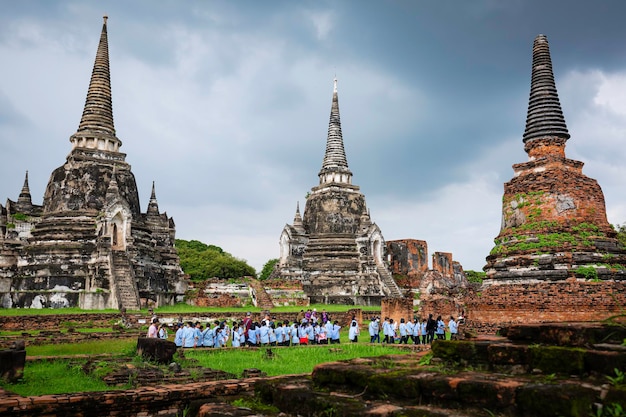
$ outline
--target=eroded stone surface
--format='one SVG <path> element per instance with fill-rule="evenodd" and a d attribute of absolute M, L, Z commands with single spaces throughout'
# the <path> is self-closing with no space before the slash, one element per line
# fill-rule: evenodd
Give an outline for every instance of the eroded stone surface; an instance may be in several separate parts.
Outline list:
<path fill-rule="evenodd" d="M 6 207 L 0 206 L 0 307 L 45 308 L 81 307 L 86 309 L 123 308 L 137 311 L 140 306 L 169 304 L 182 300 L 186 283 L 174 245 L 175 229 L 173 219 L 159 211 L 154 188 L 145 213 L 141 212 L 136 182 L 125 154 L 120 152 L 121 140 L 117 138 L 113 122 L 106 21 L 103 26 L 82 118 L 77 131 L 70 139 L 72 149 L 64 165 L 53 171 L 47 186 L 42 206 L 32 204 L 27 175 L 17 203 L 7 199 Z"/>
<path fill-rule="evenodd" d="M 303 216 L 301 216 L 298 205 L 293 223 L 285 225 L 280 238 L 280 260 L 274 275 L 283 278 L 300 280 L 307 295 L 312 303 L 325 303 L 379 305 L 383 296 L 402 297 L 402 293 L 384 263 L 385 242 L 379 227 L 371 221 L 364 197 L 357 186 L 352 184 L 352 174 L 348 167 L 341 130 L 336 79 L 335 81 L 325 156 L 319 175 L 319 185 L 312 188 L 308 194 Z"/>

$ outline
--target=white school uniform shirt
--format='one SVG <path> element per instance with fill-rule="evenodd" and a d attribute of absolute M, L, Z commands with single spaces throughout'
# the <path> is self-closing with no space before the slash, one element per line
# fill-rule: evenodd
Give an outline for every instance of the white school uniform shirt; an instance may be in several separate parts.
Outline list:
<path fill-rule="evenodd" d="M 292 344 L 299 344 L 299 335 L 298 326 L 295 322 L 294 324 L 292 324 L 290 332 L 291 334 L 291 340 Z"/>
<path fill-rule="evenodd" d="M 369 327 L 369 332 L 370 336 L 376 336 L 378 333 L 379 328 L 378 323 L 374 320 L 370 322 Z"/>
<path fill-rule="evenodd" d="M 383 324 L 383 335 L 385 336 L 389 336 L 390 334 L 390 327 L 391 327 L 389 322 L 387 321 L 386 320 Z"/>
<path fill-rule="evenodd" d="M 420 333 L 421 327 L 419 323 L 420 322 L 417 322 L 413 324 L 413 328 L 412 335 L 416 337 L 420 336 Z"/>
<path fill-rule="evenodd" d="M 203 346 L 209 347 L 213 347 L 214 345 L 214 337 L 213 330 L 209 327 L 211 326 L 207 326 L 203 333 Z"/>
<path fill-rule="evenodd" d="M 349 331 L 349 338 L 350 340 L 354 340 L 355 338 L 359 333 L 359 329 L 358 325 L 356 326 L 350 326 Z"/>
<path fill-rule="evenodd" d="M 275 337 L 277 343 L 282 343 L 284 334 L 282 326 L 278 326 L 274 331 Z"/>
<path fill-rule="evenodd" d="M 329 320 L 325 325 L 327 336 L 330 338 L 332 338 L 333 326 L 333 322 L 332 324 Z"/>
<path fill-rule="evenodd" d="M 448 324 L 449 329 L 451 334 L 456 334 L 458 331 L 458 324 L 452 319 L 451 319 Z"/>

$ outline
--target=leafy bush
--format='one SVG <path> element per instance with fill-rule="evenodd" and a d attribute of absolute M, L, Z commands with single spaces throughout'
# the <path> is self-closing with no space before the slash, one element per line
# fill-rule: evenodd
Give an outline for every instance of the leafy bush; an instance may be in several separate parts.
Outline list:
<path fill-rule="evenodd" d="M 268 279 L 273 271 L 275 266 L 279 261 L 279 259 L 270 259 L 264 265 L 259 277 L 259 280 L 264 280 Z"/>
<path fill-rule="evenodd" d="M 617 232 L 617 238 L 623 247 L 626 247 L 626 222 L 625 224 L 619 225 L 614 225 L 614 228 Z"/>
<path fill-rule="evenodd" d="M 574 271 L 578 274 L 581 275 L 586 279 L 593 280 L 597 280 L 598 278 L 598 274 L 596 268 L 592 266 L 580 266 Z"/>
<path fill-rule="evenodd" d="M 232 278 L 239 278 L 245 276 L 252 276 L 256 277 L 256 272 L 254 268 L 248 265 L 246 261 L 236 258 L 219 247 L 214 245 L 208 245 L 196 240 L 189 241 L 177 239 L 176 246 L 180 260 L 181 267 L 185 273 L 190 275 L 191 279 L 195 281 L 199 281 L 215 277 L 227 279 Z"/>
<path fill-rule="evenodd" d="M 486 273 L 482 271 L 480 271 L 466 270 L 465 272 L 464 270 L 468 282 L 481 284 L 486 277 Z"/>

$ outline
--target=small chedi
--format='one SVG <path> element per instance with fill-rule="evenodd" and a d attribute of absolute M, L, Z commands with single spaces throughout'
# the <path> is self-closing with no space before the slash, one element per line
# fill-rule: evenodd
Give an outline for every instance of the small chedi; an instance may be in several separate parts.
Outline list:
<path fill-rule="evenodd" d="M 83 113 L 77 132 L 70 137 L 72 148 L 64 165 L 53 171 L 46 189 L 42 206 L 32 204 L 28 181 L 28 172 L 17 202 L 7 200 L 6 207 L 0 206 L 0 303 L 1 307 L 54 308 L 75 306 L 87 309 L 121 308 L 136 310 L 148 303 L 159 305 L 181 301 L 187 285 L 174 246 L 175 222 L 164 213 L 160 213 L 155 194 L 154 184 L 146 213 L 141 213 L 136 181 L 124 153 L 119 152 L 122 142 L 117 138 L 113 121 L 107 33 L 107 21 L 105 17 Z"/>
<path fill-rule="evenodd" d="M 402 293 L 385 265 L 385 242 L 379 227 L 371 221 L 364 197 L 358 186 L 352 184 L 352 173 L 348 167 L 344 146 L 340 120 L 337 86 L 335 78 L 325 155 L 319 175 L 319 185 L 312 188 L 307 198 L 302 217 L 298 205 L 293 223 L 285 225 L 280 238 L 280 256 L 275 275 L 281 278 L 301 280 L 305 292 L 312 303 L 335 303 L 369 305 L 379 305 L 383 297 L 401 297 Z"/>
<path fill-rule="evenodd" d="M 512 321 L 569 320 L 595 320 L 615 314 L 624 303 L 626 251 L 616 238 L 616 233 L 607 220 L 604 196 L 598 183 L 582 173 L 583 163 L 565 157 L 565 144 L 570 137 L 561 108 L 554 79 L 548 41 L 544 35 L 540 35 L 534 40 L 531 89 L 525 131 L 523 137 L 524 147 L 530 161 L 513 165 L 514 178 L 504 185 L 504 191 L 501 229 L 484 268 L 487 278 L 484 282 L 481 300 L 474 302 L 475 311 L 480 311 L 485 321 L 495 316 Z"/>

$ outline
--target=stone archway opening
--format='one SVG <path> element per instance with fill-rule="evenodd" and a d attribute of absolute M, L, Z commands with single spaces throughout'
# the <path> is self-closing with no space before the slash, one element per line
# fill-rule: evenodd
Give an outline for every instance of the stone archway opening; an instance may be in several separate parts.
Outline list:
<path fill-rule="evenodd" d="M 285 234 L 284 233 L 281 237 L 280 242 L 280 247 L 279 264 L 282 265 L 286 264 L 288 258 L 290 254 L 290 248 L 289 237 Z"/>
<path fill-rule="evenodd" d="M 383 256 L 382 245 L 381 240 L 377 238 L 372 243 L 372 254 L 377 265 L 378 264 L 383 264 Z"/>
<path fill-rule="evenodd" d="M 111 220 L 112 226 L 110 229 L 111 231 L 111 245 L 113 250 L 126 250 L 126 220 L 119 211 Z"/>

